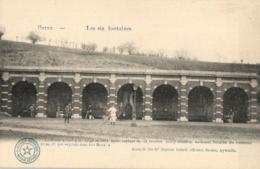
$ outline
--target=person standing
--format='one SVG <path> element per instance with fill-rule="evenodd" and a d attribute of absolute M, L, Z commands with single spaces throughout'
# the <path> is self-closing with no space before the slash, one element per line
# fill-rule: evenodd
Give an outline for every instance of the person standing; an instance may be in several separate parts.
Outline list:
<path fill-rule="evenodd" d="M 71 104 L 69 104 L 65 107 L 64 118 L 64 123 L 69 123 L 69 119 L 71 118 Z"/>
<path fill-rule="evenodd" d="M 89 106 L 87 113 L 86 117 L 87 115 L 87 119 L 94 119 L 93 112 L 92 105 L 89 105 Z"/>
<path fill-rule="evenodd" d="M 106 106 L 104 109 L 105 110 L 104 113 L 103 117 L 104 121 L 104 123 L 105 125 L 108 120 L 109 120 L 110 112 L 109 114 L 108 110 Z"/>
<path fill-rule="evenodd" d="M 111 125 L 115 125 L 115 123 L 117 119 L 117 114 L 116 116 L 117 108 L 116 110 L 115 106 L 112 106 L 108 109 L 110 122 Z"/>
<path fill-rule="evenodd" d="M 30 114 L 31 117 L 35 117 L 35 105 L 33 103 L 32 106 L 31 104 L 29 108 Z"/>

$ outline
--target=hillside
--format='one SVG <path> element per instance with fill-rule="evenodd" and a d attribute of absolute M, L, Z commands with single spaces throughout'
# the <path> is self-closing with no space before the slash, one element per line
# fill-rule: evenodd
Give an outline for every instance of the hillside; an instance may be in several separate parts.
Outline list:
<path fill-rule="evenodd" d="M 239 64 L 207 62 L 198 61 L 182 60 L 171 58 L 159 57 L 155 56 L 129 55 L 108 54 L 104 53 L 87 53 L 86 51 L 79 49 L 72 49 L 41 45 L 37 45 L 33 46 L 28 43 L 8 41 L 2 40 L 0 43 L 0 52 L 1 66 L 13 66 L 17 65 L 22 66 L 52 66 L 67 67 L 102 68 L 108 68 L 147 69 L 161 69 L 184 70 L 196 70 L 217 71 L 240 72 L 251 72 L 260 73 L 260 65 L 246 64 Z"/>

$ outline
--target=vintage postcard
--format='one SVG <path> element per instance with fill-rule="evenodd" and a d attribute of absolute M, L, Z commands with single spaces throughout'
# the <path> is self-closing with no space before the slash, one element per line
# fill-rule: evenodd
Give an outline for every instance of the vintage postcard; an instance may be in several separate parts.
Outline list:
<path fill-rule="evenodd" d="M 29 168 L 38 169 L 61 168 L 72 169 L 76 168 L 155 169 L 260 169 L 260 9 L 260 0 L 87 0 L 0 0 L 0 169 Z"/>

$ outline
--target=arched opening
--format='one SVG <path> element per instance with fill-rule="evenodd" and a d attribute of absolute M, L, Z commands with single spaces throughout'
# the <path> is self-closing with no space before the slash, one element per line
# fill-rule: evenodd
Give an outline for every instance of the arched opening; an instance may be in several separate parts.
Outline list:
<path fill-rule="evenodd" d="M 72 91 L 71 89 L 66 83 L 62 82 L 54 82 L 48 89 L 48 96 L 47 101 L 48 99 L 47 110 L 47 117 L 53 117 L 51 118 L 58 117 L 62 117 L 66 105 L 72 102 Z"/>
<path fill-rule="evenodd" d="M 193 88 L 189 93 L 188 98 L 188 115 L 189 121 L 202 121 L 206 122 L 208 121 L 212 121 L 213 109 L 213 95 L 210 89 L 206 87 L 201 86 Z"/>
<path fill-rule="evenodd" d="M 104 115 L 106 110 L 107 100 L 107 96 L 108 94 L 106 89 L 102 84 L 96 83 L 91 83 L 84 88 L 83 93 L 83 101 L 82 118 L 88 118 L 91 116 L 93 116 L 95 118 L 102 118 Z"/>
<path fill-rule="evenodd" d="M 134 84 L 125 84 L 119 89 L 117 95 L 118 113 L 118 118 L 121 119 L 132 119 L 133 111 L 134 113 L 134 107 L 136 110 L 136 118 L 138 119 L 142 119 L 143 115 L 143 94 L 141 88 L 133 85 Z"/>
<path fill-rule="evenodd" d="M 236 87 L 232 87 L 225 92 L 224 97 L 224 106 L 223 104 L 224 120 L 226 122 L 245 123 L 247 122 L 248 104 L 248 97 L 244 90 L 240 88 Z"/>
<path fill-rule="evenodd" d="M 15 84 L 12 89 L 12 109 L 13 111 L 12 116 L 30 117 L 34 117 L 36 112 L 35 110 L 36 106 L 36 94 L 37 92 L 35 87 L 33 84 L 26 82 L 19 82 Z"/>
<path fill-rule="evenodd" d="M 178 103 L 178 93 L 176 89 L 173 86 L 169 85 L 159 85 L 161 86 L 157 87 L 153 93 L 153 113 L 152 115 L 154 120 L 175 120 L 177 119 Z"/>

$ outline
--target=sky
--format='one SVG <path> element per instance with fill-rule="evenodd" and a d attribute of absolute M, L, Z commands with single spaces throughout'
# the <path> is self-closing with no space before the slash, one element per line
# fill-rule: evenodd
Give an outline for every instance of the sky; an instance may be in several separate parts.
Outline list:
<path fill-rule="evenodd" d="M 16 40 L 16 36 L 25 38 L 29 32 L 34 31 L 38 33 L 47 40 L 51 39 L 53 43 L 56 40 L 64 40 L 89 43 L 92 42 L 97 43 L 100 49 L 104 46 L 112 47 L 127 42 L 134 42 L 137 47 L 140 51 L 163 51 L 170 56 L 174 56 L 177 51 L 186 51 L 190 57 L 206 61 L 229 62 L 240 62 L 242 58 L 245 63 L 260 63 L 260 0 L 0 0 L 0 25 L 4 26 L 6 31 L 3 39 Z M 116 27 L 124 27 L 131 28 L 131 31 L 109 31 L 107 26 Z M 39 24 L 43 27 L 52 27 L 53 30 L 39 29 Z M 94 30 L 86 30 L 87 26 L 97 28 Z M 96 29 L 101 26 L 105 28 L 103 31 Z"/>

